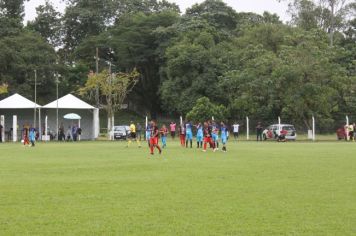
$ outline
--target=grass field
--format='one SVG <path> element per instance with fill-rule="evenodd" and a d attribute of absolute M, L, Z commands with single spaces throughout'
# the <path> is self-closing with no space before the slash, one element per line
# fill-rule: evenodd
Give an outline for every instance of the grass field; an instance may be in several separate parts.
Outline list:
<path fill-rule="evenodd" d="M 248 142 L 230 143 L 228 153 L 202 153 L 195 149 L 182 149 L 176 143 L 171 143 L 161 156 L 156 155 L 149 160 L 148 148 L 137 149 L 134 145 L 127 149 L 122 142 L 84 142 L 78 143 L 39 144 L 34 148 L 24 148 L 18 144 L 0 144 L 0 235 L 323 235 L 356 235 L 356 143 L 333 142 L 313 143 L 276 143 L 272 142 L 262 143 Z"/>

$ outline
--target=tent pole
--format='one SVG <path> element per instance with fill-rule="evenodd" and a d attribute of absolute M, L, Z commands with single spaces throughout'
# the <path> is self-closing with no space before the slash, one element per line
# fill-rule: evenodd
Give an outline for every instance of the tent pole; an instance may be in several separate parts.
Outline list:
<path fill-rule="evenodd" d="M 17 142 L 17 116 L 15 115 L 13 115 L 13 142 Z"/>
<path fill-rule="evenodd" d="M 80 130 L 81 124 L 81 119 L 79 119 L 78 123 L 78 127 Z M 78 135 L 78 139 L 80 142 L 81 138 L 81 134 Z"/>
<path fill-rule="evenodd" d="M 41 133 L 42 134 L 41 130 L 42 132 L 41 127 L 41 108 L 39 108 L 39 113 L 38 128 L 39 136 L 39 140 L 42 140 L 41 135 L 42 137 Z"/>
<path fill-rule="evenodd" d="M 4 115 L 1 115 L 1 121 L 0 125 L 2 126 L 1 135 L 2 140 L 0 140 L 0 142 L 5 142 L 5 119 Z"/>
<path fill-rule="evenodd" d="M 46 116 L 45 119 L 45 133 L 44 131 L 45 135 L 45 140 L 47 143 L 48 139 L 47 136 L 48 138 L 48 116 Z"/>

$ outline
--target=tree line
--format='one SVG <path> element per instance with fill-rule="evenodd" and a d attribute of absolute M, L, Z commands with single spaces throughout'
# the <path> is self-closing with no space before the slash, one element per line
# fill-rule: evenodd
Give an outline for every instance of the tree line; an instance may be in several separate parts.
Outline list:
<path fill-rule="evenodd" d="M 328 127 L 345 114 L 356 115 L 355 83 L 356 79 L 356 3 L 343 0 L 289 0 L 290 23 L 283 23 L 277 15 L 266 12 L 261 14 L 237 12 L 220 0 L 207 0 L 200 4 L 196 4 L 182 13 L 177 5 L 164 0 L 68 0 L 64 13 L 58 12 L 49 0 L 37 8 L 37 18 L 24 24 L 24 0 L 0 0 L 0 81 L 9 93 L 17 92 L 33 98 L 34 70 L 38 73 L 38 101 L 44 103 L 56 98 L 55 84 L 58 77 L 60 94 L 73 93 L 80 94 L 80 90 L 87 84 L 90 71 L 107 73 L 109 69 L 114 72 L 127 73 L 137 70 L 139 78 L 127 99 L 135 110 L 153 117 L 163 113 L 173 116 L 199 114 L 199 108 L 209 103 L 222 119 L 244 119 L 245 115 L 253 119 L 272 120 L 279 116 L 285 120 L 310 127 L 310 116 L 315 116 L 321 127 Z"/>

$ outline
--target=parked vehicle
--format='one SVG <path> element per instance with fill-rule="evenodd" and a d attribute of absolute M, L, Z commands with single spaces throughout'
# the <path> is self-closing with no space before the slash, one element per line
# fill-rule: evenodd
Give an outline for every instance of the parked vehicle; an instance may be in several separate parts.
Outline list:
<path fill-rule="evenodd" d="M 297 137 L 297 135 L 296 130 L 294 126 L 289 124 L 280 124 L 282 125 L 276 124 L 275 124 L 268 126 L 263 132 L 263 136 L 264 140 L 271 139 L 275 139 L 277 140 L 280 135 L 280 131 L 282 130 L 286 130 L 287 131 L 285 137 L 286 140 L 291 140 L 295 141 Z"/>
<path fill-rule="evenodd" d="M 116 140 L 126 140 L 128 135 L 128 133 L 126 127 L 127 126 L 114 126 L 112 130 L 113 130 L 113 138 Z"/>

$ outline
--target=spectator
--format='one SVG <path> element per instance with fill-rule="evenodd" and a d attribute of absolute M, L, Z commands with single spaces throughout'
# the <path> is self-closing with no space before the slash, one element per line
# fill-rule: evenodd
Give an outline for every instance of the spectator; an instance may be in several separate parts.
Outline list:
<path fill-rule="evenodd" d="M 256 127 L 257 141 L 262 141 L 263 125 L 262 127 L 261 122 L 258 122 L 258 125 Z"/>
<path fill-rule="evenodd" d="M 61 141 L 65 140 L 64 127 L 62 123 L 59 128 L 59 133 L 58 140 Z"/>
<path fill-rule="evenodd" d="M 2 141 L 2 133 L 3 127 L 0 123 L 0 144 Z"/>
<path fill-rule="evenodd" d="M 136 138 L 140 141 L 142 141 L 142 127 L 140 123 L 137 123 L 136 127 L 136 131 L 137 137 Z"/>
<path fill-rule="evenodd" d="M 68 141 L 72 140 L 72 130 L 70 126 L 69 125 L 66 135 L 66 140 Z"/>
<path fill-rule="evenodd" d="M 239 136 L 239 127 L 240 125 L 236 122 L 235 122 L 232 127 L 233 129 L 233 131 L 234 139 L 237 140 Z"/>
<path fill-rule="evenodd" d="M 280 133 L 278 137 L 278 142 L 285 142 L 286 140 L 286 135 L 288 134 L 287 130 L 283 129 L 280 131 Z"/>
<path fill-rule="evenodd" d="M 73 125 L 72 130 L 72 135 L 73 141 L 77 141 L 78 133 L 78 129 L 76 125 Z"/>
<path fill-rule="evenodd" d="M 354 141 L 354 128 L 355 128 L 353 124 L 351 124 L 348 126 L 349 134 L 348 132 L 349 138 L 350 141 Z"/>

